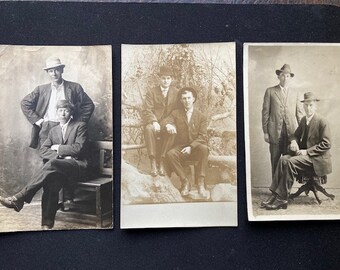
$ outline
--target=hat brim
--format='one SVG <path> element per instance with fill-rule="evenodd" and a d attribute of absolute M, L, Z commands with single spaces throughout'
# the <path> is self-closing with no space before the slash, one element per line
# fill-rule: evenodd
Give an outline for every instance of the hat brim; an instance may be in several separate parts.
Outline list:
<path fill-rule="evenodd" d="M 285 73 L 290 74 L 291 77 L 294 77 L 295 76 L 294 73 L 284 71 L 280 70 L 276 70 L 276 75 L 278 75 L 278 77 L 281 73 Z"/>
<path fill-rule="evenodd" d="M 305 102 L 312 101 L 317 101 L 317 102 L 321 100 L 314 98 L 312 99 L 306 99 L 299 101 L 303 103 Z"/>
<path fill-rule="evenodd" d="M 63 67 L 64 69 L 65 65 L 64 64 L 60 64 L 60 65 L 51 66 L 47 67 L 44 67 L 43 70 L 46 70 L 59 67 Z"/>
<path fill-rule="evenodd" d="M 157 74 L 161 77 L 162 76 L 169 76 L 173 77 L 173 74 L 169 73 L 159 73 Z"/>

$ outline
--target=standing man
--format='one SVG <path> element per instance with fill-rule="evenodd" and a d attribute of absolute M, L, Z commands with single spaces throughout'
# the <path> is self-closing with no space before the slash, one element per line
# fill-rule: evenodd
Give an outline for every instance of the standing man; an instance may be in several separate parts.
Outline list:
<path fill-rule="evenodd" d="M 198 193 L 204 196 L 206 195 L 205 184 L 205 179 L 208 162 L 208 154 L 209 152 L 207 144 L 207 118 L 193 105 L 197 98 L 197 93 L 193 88 L 187 87 L 181 89 L 178 94 L 178 98 L 183 107 L 173 111 L 168 118 L 164 119 L 164 124 L 168 133 L 171 134 L 176 134 L 174 146 L 167 154 L 168 162 L 172 169 L 180 178 L 182 184 L 181 191 L 181 196 L 188 196 L 191 188 L 190 183 L 186 176 L 183 164 L 186 160 L 191 160 L 198 161 L 197 171 L 194 173 L 198 175 Z"/>
<path fill-rule="evenodd" d="M 331 173 L 332 169 L 330 149 L 331 147 L 330 130 L 329 125 L 325 119 L 316 113 L 318 99 L 310 92 L 304 94 L 303 106 L 306 114 L 302 119 L 295 133 L 291 138 L 290 150 L 296 155 L 292 156 L 288 155 L 281 157 L 275 172 L 270 190 L 275 198 L 271 203 L 266 205 L 266 210 L 276 210 L 281 208 L 286 209 L 288 205 L 288 199 L 290 191 L 296 176 L 302 173 L 313 174 L 315 173 L 318 176 L 324 176 Z"/>
<path fill-rule="evenodd" d="M 37 192 L 43 187 L 42 204 L 42 229 L 50 229 L 54 227 L 55 216 L 58 209 L 59 190 L 65 185 L 69 185 L 85 176 L 85 172 L 87 167 L 87 162 L 85 158 L 86 153 L 87 135 L 87 125 L 83 122 L 73 120 L 72 116 L 75 108 L 66 100 L 60 100 L 57 104 L 57 115 L 59 124 L 51 129 L 47 138 L 40 149 L 40 156 L 45 162 L 44 166 L 37 170 L 33 176 L 29 184 L 19 192 L 12 197 L 4 198 L 0 196 L 0 203 L 8 208 L 12 208 L 18 212 L 23 208 L 25 202 L 30 203 Z"/>
<path fill-rule="evenodd" d="M 76 121 L 88 122 L 94 110 L 94 105 L 92 101 L 84 91 L 81 85 L 75 82 L 65 81 L 62 77 L 65 65 L 61 63 L 60 58 L 53 56 L 46 59 L 46 65 L 43 69 L 47 72 L 51 80 L 51 83 L 36 87 L 33 92 L 24 97 L 21 103 L 21 107 L 22 111 L 28 120 L 33 126 L 32 129 L 30 147 L 37 148 L 42 145 L 47 137 L 49 130 L 54 126 L 58 125 L 58 121 L 56 111 L 56 104 L 61 100 L 68 100 L 74 107 L 74 111 L 73 116 Z"/>
<path fill-rule="evenodd" d="M 269 143 L 269 147 L 271 160 L 271 166 L 272 178 L 273 180 L 276 167 L 281 156 L 287 154 L 288 152 L 289 137 L 293 135 L 303 115 L 302 107 L 299 101 L 298 93 L 289 87 L 291 80 L 294 76 L 289 65 L 285 63 L 280 70 L 276 70 L 276 73 L 280 82 L 279 84 L 266 90 L 263 102 L 262 117 L 262 124 L 265 142 Z M 274 196 L 270 196 L 267 200 L 262 202 L 261 205 L 263 208 L 274 200 Z"/>
<path fill-rule="evenodd" d="M 177 89 L 171 86 L 173 76 L 171 68 L 165 66 L 161 66 L 159 74 L 159 86 L 158 86 L 147 91 L 145 99 L 144 121 L 146 125 L 145 128 L 145 141 L 149 158 L 151 163 L 151 175 L 155 176 L 159 175 L 163 176 L 166 174 L 164 163 L 166 153 L 170 148 L 172 144 L 174 135 L 172 136 L 161 130 L 160 122 L 168 116 L 177 106 Z M 157 168 L 157 163 L 159 163 L 159 171 Z"/>

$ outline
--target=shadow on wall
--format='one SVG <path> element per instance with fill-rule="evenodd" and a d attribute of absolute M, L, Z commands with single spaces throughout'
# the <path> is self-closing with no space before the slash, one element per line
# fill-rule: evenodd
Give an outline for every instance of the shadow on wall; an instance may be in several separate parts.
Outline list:
<path fill-rule="evenodd" d="M 0 108 L 1 117 L 0 122 L 0 195 L 10 195 L 21 189 L 29 180 L 35 170 L 42 164 L 37 151 L 28 147 L 31 130 L 31 125 L 20 110 L 20 103 L 23 97 L 32 91 L 36 86 L 50 82 L 46 72 L 42 69 L 45 65 L 45 59 L 52 55 L 58 56 L 65 65 L 63 79 L 80 83 L 95 104 L 96 108 L 89 122 L 89 140 L 102 140 L 112 138 L 112 59 L 110 46 L 89 46 L 85 47 L 63 46 L 56 47 L 52 46 L 45 47 L 37 46 L 0 46 L 0 85 L 1 89 Z"/>

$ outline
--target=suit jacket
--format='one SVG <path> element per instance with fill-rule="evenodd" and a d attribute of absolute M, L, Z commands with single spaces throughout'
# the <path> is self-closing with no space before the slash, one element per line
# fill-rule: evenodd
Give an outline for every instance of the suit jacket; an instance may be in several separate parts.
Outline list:
<path fill-rule="evenodd" d="M 37 122 L 39 119 L 43 118 L 47 110 L 52 90 L 51 88 L 51 84 L 41 85 L 37 87 L 29 94 L 25 96 L 21 102 L 21 107 L 22 111 L 28 120 L 33 126 L 32 128 L 31 141 L 30 145 L 35 146 L 33 145 L 37 145 L 39 132 L 40 129 L 33 123 Z M 94 110 L 94 105 L 92 101 L 88 95 L 84 91 L 80 84 L 64 80 L 65 96 L 66 100 L 67 100 L 75 106 L 75 110 L 73 114 L 74 119 L 79 121 L 88 122 Z"/>
<path fill-rule="evenodd" d="M 176 126 L 177 134 L 174 142 L 175 146 L 190 146 L 194 149 L 196 147 L 201 144 L 207 145 L 207 125 L 208 125 L 206 116 L 199 111 L 195 107 L 194 109 L 189 123 L 188 123 L 186 114 L 185 110 L 182 108 L 174 110 L 162 123 L 162 126 L 169 124 Z"/>
<path fill-rule="evenodd" d="M 330 130 L 329 125 L 326 119 L 315 113 L 309 124 L 309 130 L 307 140 L 307 152 L 312 160 L 313 165 L 315 173 L 319 176 L 323 176 L 332 172 L 332 167 L 330 150 L 331 146 Z M 293 138 L 297 141 L 300 146 L 304 134 L 306 126 L 306 117 L 303 117 L 295 133 Z"/>
<path fill-rule="evenodd" d="M 283 97 L 281 89 L 279 85 L 266 89 L 263 102 L 262 117 L 262 122 L 263 132 L 269 134 L 269 142 L 275 144 L 279 143 L 279 139 L 281 134 L 282 129 L 283 121 L 285 121 L 287 129 L 288 137 L 291 137 L 294 133 L 300 121 L 304 114 L 303 111 L 302 104 L 299 99 L 298 94 L 293 89 L 289 88 L 286 99 Z"/>
<path fill-rule="evenodd" d="M 169 87 L 167 99 L 163 97 L 160 86 L 148 90 L 145 97 L 144 110 L 144 121 L 146 125 L 155 122 L 160 122 L 168 116 L 173 110 L 177 108 L 177 96 L 178 90 L 173 87 Z"/>
<path fill-rule="evenodd" d="M 71 156 L 75 160 L 79 167 L 80 172 L 80 176 L 84 176 L 87 166 L 86 154 L 87 152 L 87 146 L 88 132 L 86 123 L 78 121 L 71 120 L 68 125 L 65 135 L 65 140 L 63 140 L 62 132 L 60 124 L 54 127 L 50 130 L 48 137 L 43 144 L 39 150 L 41 158 L 45 161 L 55 159 L 63 159 L 67 156 Z M 60 145 L 58 151 L 51 150 L 51 146 L 55 144 Z"/>

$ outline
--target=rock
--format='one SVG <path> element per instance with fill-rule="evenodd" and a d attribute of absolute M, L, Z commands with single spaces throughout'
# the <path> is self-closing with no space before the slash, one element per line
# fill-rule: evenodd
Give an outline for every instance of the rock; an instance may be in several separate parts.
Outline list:
<path fill-rule="evenodd" d="M 166 203 L 183 202 L 185 201 L 182 197 L 178 189 L 175 188 L 171 181 L 167 176 L 161 177 L 162 176 L 152 177 L 152 176 L 140 173 L 136 168 L 128 164 L 124 161 L 122 161 L 121 172 L 121 196 L 123 204 L 162 203 Z"/>
<path fill-rule="evenodd" d="M 222 183 L 215 185 L 211 190 L 210 195 L 211 193 L 211 200 L 214 201 L 237 201 L 237 187 L 233 185 L 224 183 Z"/>

